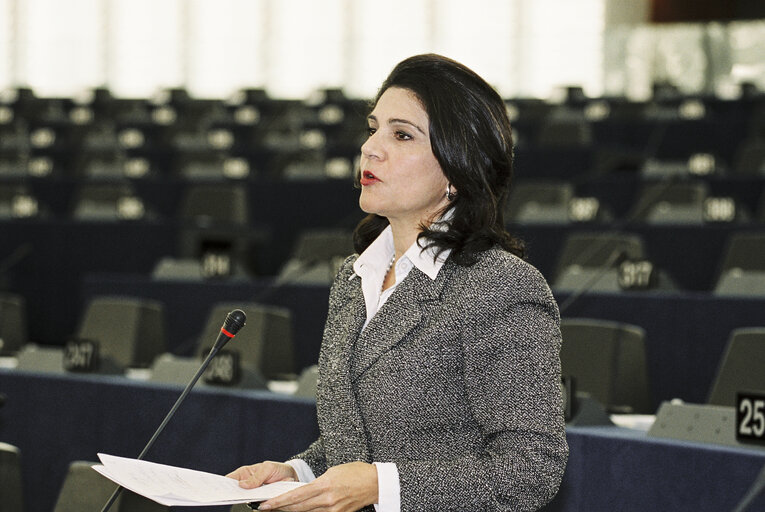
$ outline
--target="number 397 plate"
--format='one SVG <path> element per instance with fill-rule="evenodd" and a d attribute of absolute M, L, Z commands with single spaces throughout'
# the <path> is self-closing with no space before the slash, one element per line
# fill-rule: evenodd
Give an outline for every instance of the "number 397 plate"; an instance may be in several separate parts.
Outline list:
<path fill-rule="evenodd" d="M 736 435 L 737 440 L 741 442 L 752 442 L 765 444 L 765 393 L 759 393 L 748 392 L 737 394 Z"/>

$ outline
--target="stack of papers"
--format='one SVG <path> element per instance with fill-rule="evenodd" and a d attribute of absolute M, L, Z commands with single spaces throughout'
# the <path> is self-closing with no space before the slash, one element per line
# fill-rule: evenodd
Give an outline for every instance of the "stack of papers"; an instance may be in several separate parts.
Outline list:
<path fill-rule="evenodd" d="M 102 464 L 92 466 L 96 471 L 125 488 L 163 505 L 170 506 L 200 506 L 229 505 L 241 503 L 265 501 L 304 484 L 299 482 L 286 481 L 269 484 L 253 489 L 244 489 L 238 486 L 238 481 L 224 476 L 188 469 L 164 465 L 141 460 L 120 457 L 104 454 L 97 454 Z"/>

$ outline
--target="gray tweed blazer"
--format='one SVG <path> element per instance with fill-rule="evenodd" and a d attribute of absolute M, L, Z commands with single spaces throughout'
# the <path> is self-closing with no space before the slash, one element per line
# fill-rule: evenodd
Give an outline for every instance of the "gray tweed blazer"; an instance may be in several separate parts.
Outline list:
<path fill-rule="evenodd" d="M 305 460 L 317 476 L 332 466 L 356 460 L 397 463 L 400 478 L 402 511 L 509 511 L 538 509 L 555 495 L 561 480 L 568 455 L 562 411 L 559 352 L 561 343 L 558 308 L 543 277 L 535 268 L 505 251 L 494 249 L 484 252 L 473 267 L 461 267 L 447 259 L 435 282 L 414 267 L 362 332 L 366 314 L 360 279 L 351 269 L 356 256 L 349 257 L 338 272 L 330 292 L 329 309 L 320 355 L 317 409 L 320 437 L 305 451 L 295 457 Z"/>

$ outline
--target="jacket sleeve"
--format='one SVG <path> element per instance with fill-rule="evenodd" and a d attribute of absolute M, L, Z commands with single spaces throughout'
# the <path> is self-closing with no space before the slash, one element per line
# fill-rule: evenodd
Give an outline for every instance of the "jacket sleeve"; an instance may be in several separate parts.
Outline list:
<path fill-rule="evenodd" d="M 296 459 L 300 459 L 307 463 L 315 475 L 321 475 L 328 469 L 325 458 L 323 445 L 321 437 L 320 437 L 315 441 L 304 451 L 291 458 Z"/>
<path fill-rule="evenodd" d="M 332 285 L 330 289 L 329 300 L 329 307 L 330 313 L 327 319 L 328 324 L 332 319 L 332 312 L 338 302 L 343 294 L 344 285 L 353 273 L 353 263 L 357 256 L 355 254 L 348 257 L 340 267 L 335 277 Z M 324 444 L 320 433 L 318 439 L 311 444 L 306 450 L 291 458 L 300 459 L 306 462 L 316 476 L 323 474 L 328 468 Z"/>
<path fill-rule="evenodd" d="M 402 511 L 471 510 L 498 511 L 536 510 L 552 499 L 560 485 L 568 454 L 562 408 L 559 353 L 561 340 L 558 308 L 543 278 L 534 268 L 523 266 L 520 273 L 514 272 L 485 289 L 478 289 L 473 299 L 475 306 L 461 334 L 465 390 L 474 418 L 481 426 L 483 434 L 483 450 L 470 456 L 444 460 L 397 461 L 401 488 Z"/>

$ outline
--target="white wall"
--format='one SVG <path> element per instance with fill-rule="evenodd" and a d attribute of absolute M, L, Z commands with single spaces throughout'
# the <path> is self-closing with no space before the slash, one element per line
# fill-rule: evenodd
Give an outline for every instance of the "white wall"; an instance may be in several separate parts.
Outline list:
<path fill-rule="evenodd" d="M 46 0 L 0 0 L 0 89 L 20 85 L 33 87 L 42 96 L 71 96 L 86 88 L 104 85 L 120 96 L 146 97 L 162 88 L 183 86 L 198 97 L 225 97 L 241 87 L 265 87 L 273 97 L 305 98 L 318 87 L 340 87 L 353 97 L 371 97 L 394 64 L 403 58 L 421 52 L 439 52 L 461 61 L 480 73 L 506 97 L 529 96 L 548 97 L 564 85 L 580 85 L 592 96 L 630 92 L 645 95 L 656 73 L 673 73 L 673 67 L 662 64 L 678 52 L 665 49 L 679 43 L 686 55 L 698 55 L 687 49 L 700 41 L 699 28 L 682 29 L 680 37 L 647 25 L 649 0 L 385 0 Z M 746 46 L 755 36 L 740 28 L 731 39 L 738 46 L 727 53 L 745 62 L 737 68 L 739 75 L 765 75 Z M 707 63 L 697 61 L 693 72 Z M 690 79 L 700 74 L 685 73 Z"/>

